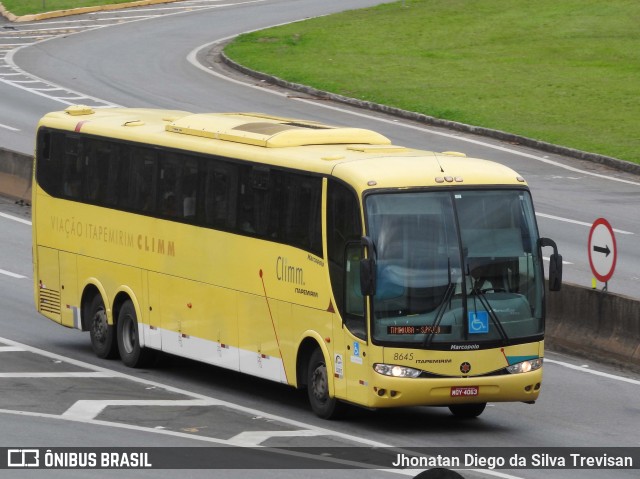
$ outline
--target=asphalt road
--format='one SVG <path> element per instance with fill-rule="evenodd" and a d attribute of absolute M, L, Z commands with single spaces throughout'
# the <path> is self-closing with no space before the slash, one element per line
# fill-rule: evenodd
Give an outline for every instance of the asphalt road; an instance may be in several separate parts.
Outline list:
<path fill-rule="evenodd" d="M 48 448 L 67 444 L 103 444 L 188 445 L 195 441 L 245 439 L 276 445 L 377 444 L 407 447 L 432 446 L 498 446 L 557 447 L 640 446 L 638 427 L 640 377 L 591 362 L 548 353 L 542 397 L 536 405 L 494 404 L 476 421 L 458 421 L 445 410 L 430 408 L 372 412 L 354 409 L 344 421 L 327 423 L 310 415 L 304 396 L 286 387 L 176 358 L 153 370 L 132 371 L 115 361 L 100 361 L 92 355 L 87 334 L 62 328 L 36 315 L 32 302 L 30 226 L 13 218 L 29 219 L 29 210 L 2 201 L 0 220 L 0 336 L 1 372 L 17 374 L 0 377 L 0 410 L 29 411 L 28 416 L 0 412 L 5 444 L 31 445 L 36 437 Z M 33 44 L 46 33 L 25 33 L 43 26 L 14 25 L 23 32 L 6 40 L 6 23 L 1 23 L 4 55 L 0 68 L 0 145 L 30 153 L 36 121 L 43 113 L 77 103 L 174 108 L 196 111 L 256 111 L 370 128 L 389 136 L 395 143 L 439 151 L 455 150 L 509 164 L 527 179 L 533 191 L 541 233 L 556 239 L 564 256 L 566 280 L 587 285 L 591 282 L 586 249 L 589 226 L 597 217 L 606 217 L 615 228 L 619 252 L 617 269 L 608 289 L 640 298 L 640 249 L 637 237 L 640 232 L 640 178 L 598 166 L 481 138 L 423 126 L 312 99 L 304 99 L 258 84 L 251 88 L 214 76 L 209 68 L 196 68 L 193 61 L 209 49 L 199 47 L 244 31 L 324 13 L 380 3 L 361 0 L 271 0 L 244 2 L 236 0 L 222 3 L 197 1 L 171 5 L 172 11 L 157 7 L 46 22 L 48 29 L 65 28 L 65 36 Z M 95 386 L 96 377 L 77 378 L 62 370 L 58 379 L 19 376 L 20 372 L 51 371 L 59 360 L 72 365 L 71 370 L 112 372 Z M 80 400 L 90 398 L 105 406 L 98 416 L 69 424 L 50 417 L 65 414 Z M 549 476 L 546 470 L 514 470 L 501 472 L 463 472 L 465 478 L 494 477 L 537 479 Z M 605 471 L 555 470 L 552 476 L 563 479 L 601 477 Z M 203 400 L 203 404 L 176 403 L 136 405 L 135 401 L 174 401 Z M 637 478 L 637 471 L 606 471 L 608 477 Z M 297 477 L 295 471 L 265 472 L 258 477 Z M 333 472 L 317 469 L 304 473 L 311 477 L 336 477 Z M 374 477 L 370 471 L 348 471 L 339 477 Z M 31 347 L 70 359 L 43 357 Z M 235 477 L 216 470 L 206 477 Z M 148 389 L 142 388 L 140 397 L 131 392 L 146 382 Z M 152 429 L 166 430 L 187 436 L 158 433 Z M 263 435 L 244 434 L 259 430 Z"/>

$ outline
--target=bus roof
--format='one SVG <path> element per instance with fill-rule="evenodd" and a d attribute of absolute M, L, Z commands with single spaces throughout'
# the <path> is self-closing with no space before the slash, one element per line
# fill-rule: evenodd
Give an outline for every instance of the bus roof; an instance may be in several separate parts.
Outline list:
<path fill-rule="evenodd" d="M 401 188 L 443 185 L 524 185 L 524 179 L 511 169 L 498 163 L 467 157 L 461 153 L 451 152 L 436 153 L 393 145 L 389 139 L 371 130 L 333 126 L 311 121 L 277 117 L 258 113 L 214 113 L 200 114 L 171 110 L 118 108 L 98 109 L 77 105 L 60 112 L 48 113 L 38 125 L 87 134 L 252 161 L 277 166 L 304 170 L 341 178 L 360 192 L 374 188 Z"/>

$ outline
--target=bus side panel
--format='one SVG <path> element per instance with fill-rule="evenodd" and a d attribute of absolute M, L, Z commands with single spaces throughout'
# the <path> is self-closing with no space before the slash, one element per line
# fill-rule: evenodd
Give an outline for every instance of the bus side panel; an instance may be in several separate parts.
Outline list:
<path fill-rule="evenodd" d="M 60 286 L 61 292 L 61 324 L 65 326 L 74 328 L 81 329 L 80 314 L 80 296 L 78 293 L 77 270 L 77 256 L 71 253 L 59 251 L 59 260 L 61 284 Z"/>
<path fill-rule="evenodd" d="M 296 376 L 295 372 L 296 362 L 296 347 L 297 333 L 301 324 L 296 320 L 295 311 L 297 307 L 289 302 L 269 299 L 269 303 L 273 313 L 274 323 L 277 333 L 278 345 L 280 350 L 286 382 L 291 385 L 296 385 Z"/>
<path fill-rule="evenodd" d="M 198 338 L 202 338 L 207 343 L 206 356 L 200 360 L 237 371 L 240 367 L 239 350 L 239 337 L 237 315 L 238 292 L 227 289 L 201 283 L 195 283 L 193 290 L 199 292 L 198 310 L 195 320 L 189 323 L 187 332 Z"/>
<path fill-rule="evenodd" d="M 274 329 L 275 318 L 272 318 L 273 311 L 268 303 L 268 299 L 264 296 L 258 296 L 248 293 L 240 293 L 238 305 L 238 318 L 240 349 L 240 371 L 249 374 L 275 381 L 286 383 L 286 376 L 280 351 L 278 345 L 277 333 Z"/>
<path fill-rule="evenodd" d="M 152 306 L 153 302 L 150 296 L 149 277 L 150 273 L 147 271 L 143 271 L 142 274 L 143 290 L 145 294 L 145 304 L 150 306 L 147 308 L 143 308 L 143 317 L 138 320 L 142 322 L 139 326 L 141 344 L 145 347 L 160 350 L 162 349 L 162 338 L 160 330 L 158 328 L 160 320 L 159 319 L 159 310 L 154 310 Z"/>
<path fill-rule="evenodd" d="M 157 348 L 160 344 L 163 351 L 223 367 L 235 370 L 239 370 L 238 333 L 238 326 L 236 314 L 237 292 L 230 290 L 180 278 L 153 272 L 148 272 L 149 298 L 151 310 L 149 328 L 149 336 L 161 336 L 161 341 L 157 338 L 155 343 L 147 346 Z"/>
<path fill-rule="evenodd" d="M 38 245 L 37 250 L 38 261 L 37 262 L 37 274 L 39 281 L 38 286 L 37 303 L 38 311 L 46 317 L 58 323 L 61 323 L 60 296 L 60 274 L 58 254 L 58 250 L 44 247 Z"/>
<path fill-rule="evenodd" d="M 347 348 L 346 357 L 344 363 L 344 373 L 346 378 L 347 388 L 347 396 L 350 401 L 367 406 L 371 404 L 371 385 L 370 387 L 372 369 L 371 358 L 368 352 L 369 347 L 366 342 L 354 337 L 345 327 L 344 332 Z M 370 349 L 376 349 L 375 347 Z"/>

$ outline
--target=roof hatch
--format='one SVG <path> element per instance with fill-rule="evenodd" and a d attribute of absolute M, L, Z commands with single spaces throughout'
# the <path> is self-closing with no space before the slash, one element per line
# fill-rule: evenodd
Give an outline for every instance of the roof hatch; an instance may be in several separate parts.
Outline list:
<path fill-rule="evenodd" d="M 391 143 L 389 139 L 373 131 L 355 128 L 336 127 L 314 122 L 275 117 L 256 113 L 230 113 L 228 114 L 194 114 L 177 119 L 166 126 L 166 131 L 176 133 L 259 146 L 272 148 L 327 144 L 359 144 L 386 145 Z"/>
<path fill-rule="evenodd" d="M 94 114 L 94 110 L 90 106 L 82 105 L 71 105 L 65 109 L 65 113 L 70 114 L 68 115 L 74 116 L 89 115 Z"/>

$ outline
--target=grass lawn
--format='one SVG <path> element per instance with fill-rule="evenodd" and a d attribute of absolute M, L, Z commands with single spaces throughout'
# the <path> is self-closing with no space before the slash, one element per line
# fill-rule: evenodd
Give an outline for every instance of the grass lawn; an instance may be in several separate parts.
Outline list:
<path fill-rule="evenodd" d="M 18 16 L 37 13 L 47 12 L 57 10 L 63 10 L 82 7 L 110 4 L 128 3 L 133 0 L 0 0 L 0 1 L 8 11 Z"/>
<path fill-rule="evenodd" d="M 324 90 L 442 118 L 506 131 L 566 146 L 640 163 L 640 1 L 634 0 L 447 0 L 406 0 L 375 7 L 305 21 L 241 36 L 224 50 L 231 58 L 251 68 Z"/>

